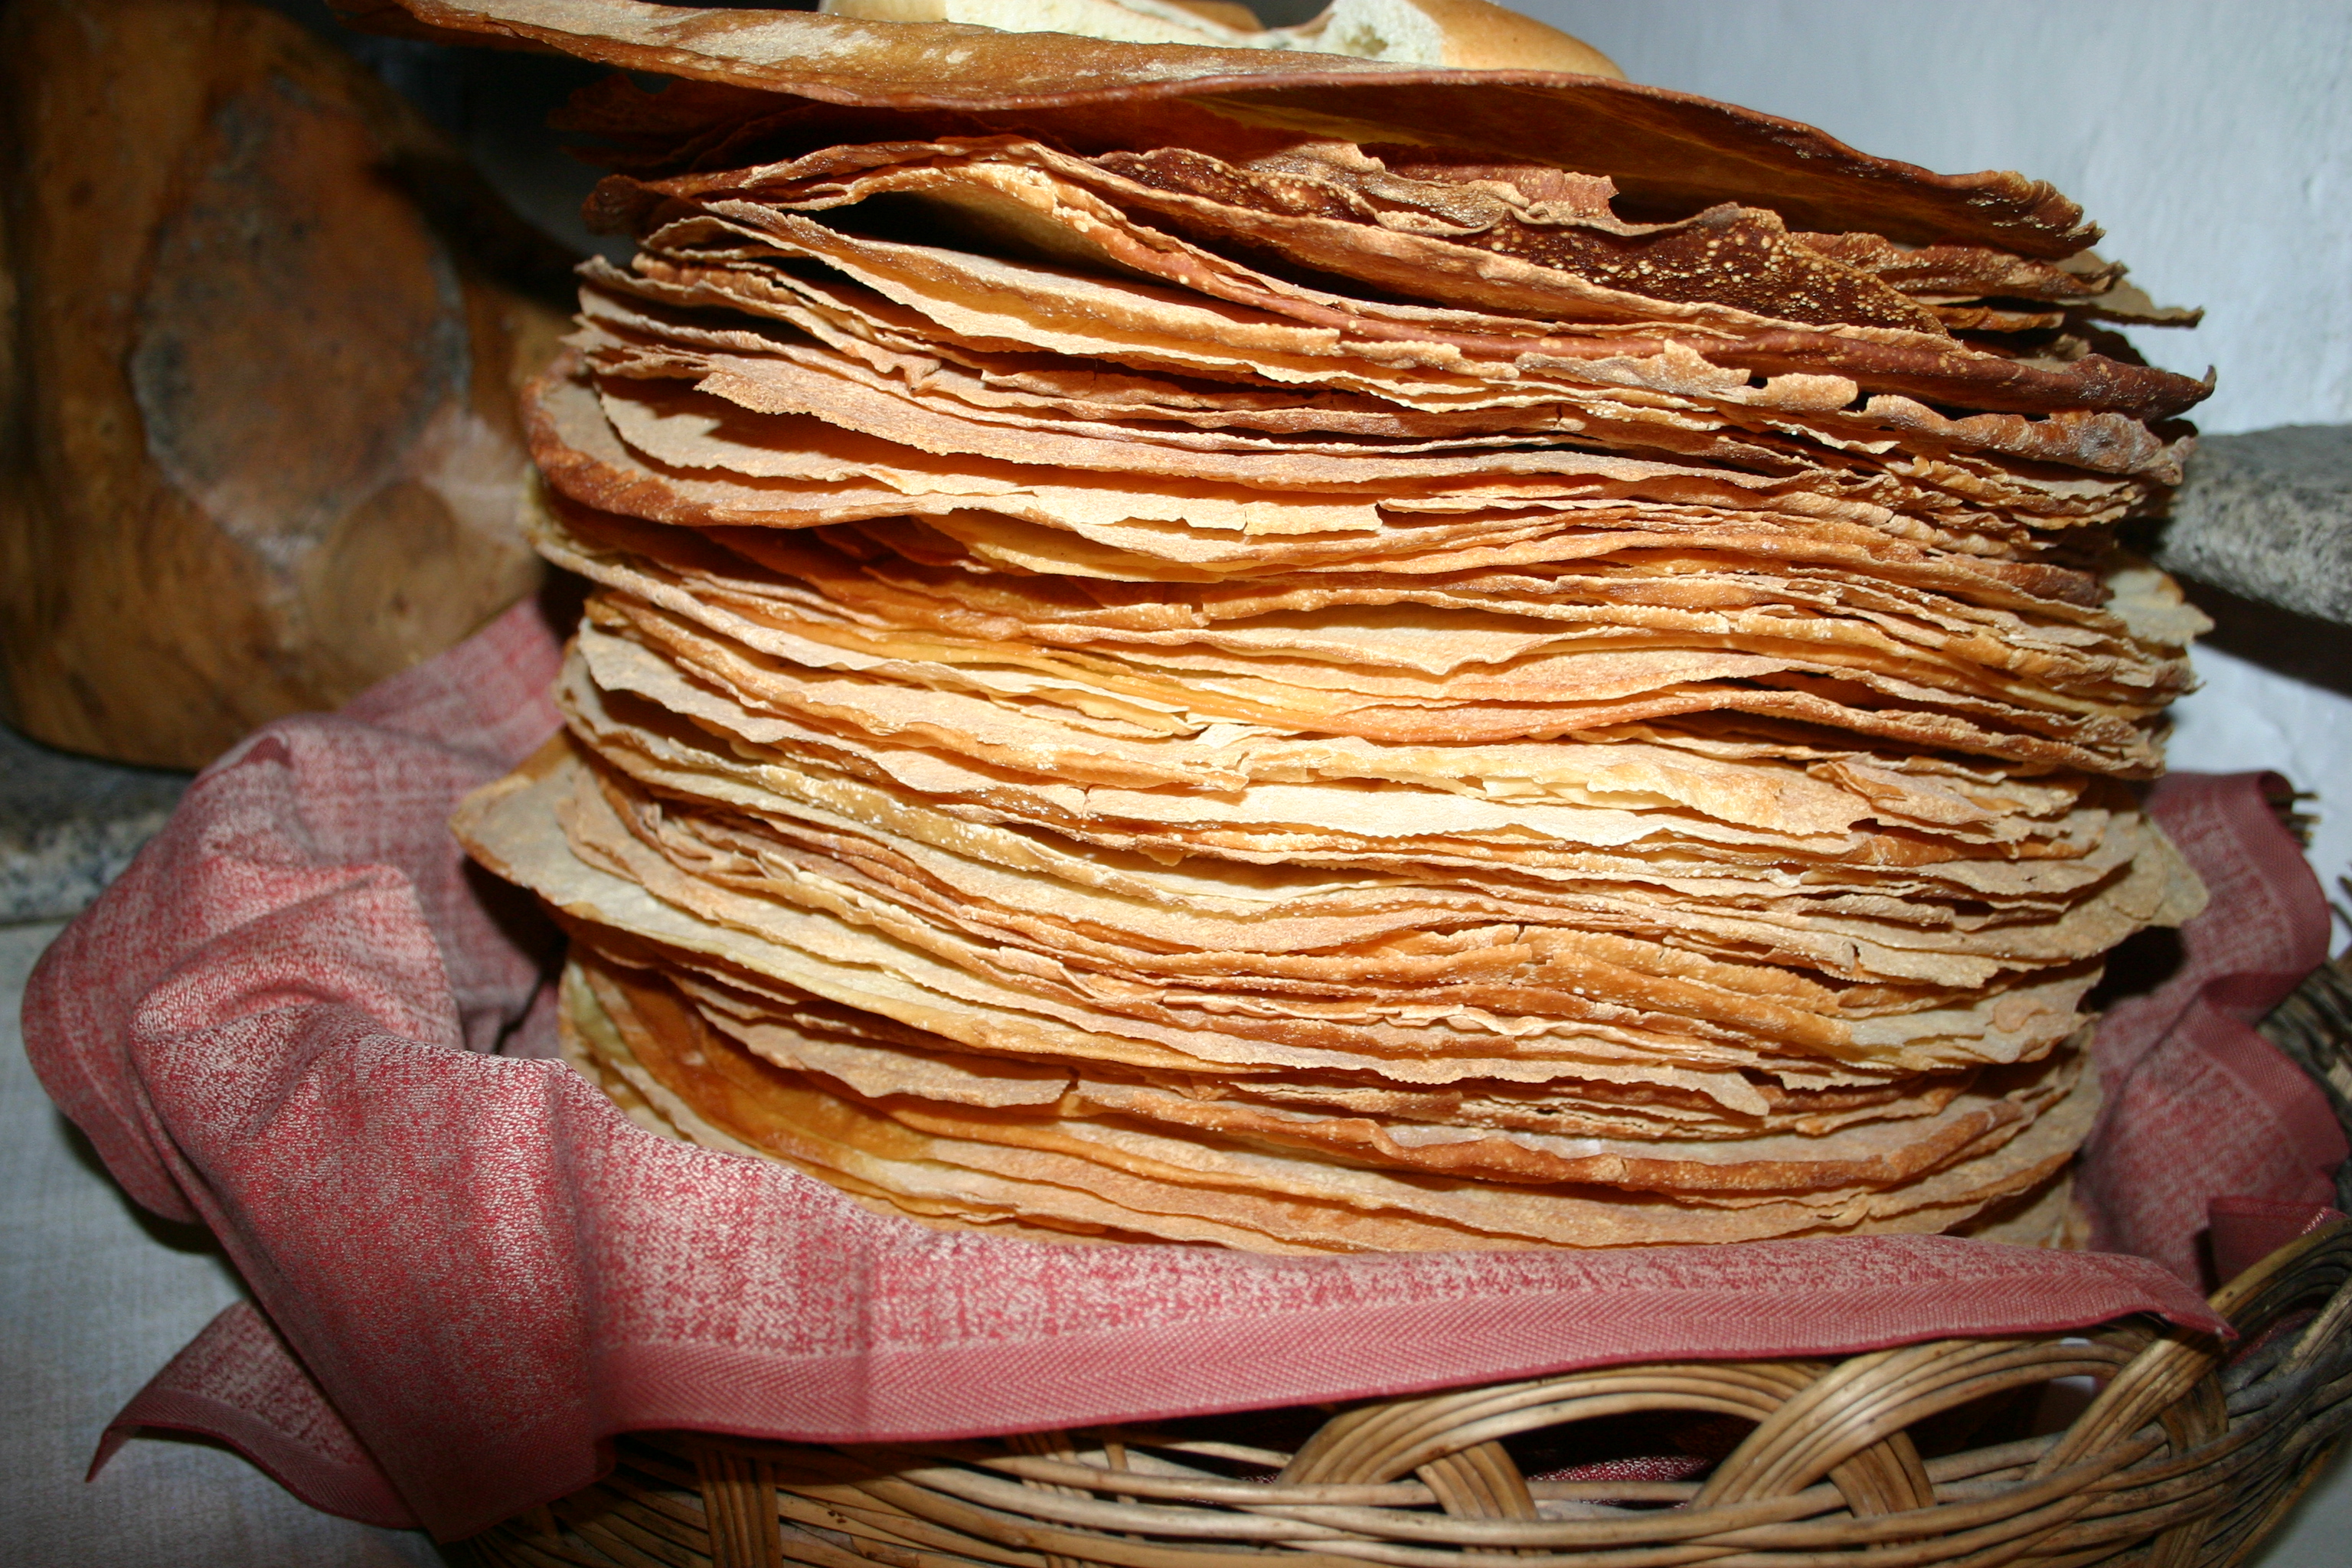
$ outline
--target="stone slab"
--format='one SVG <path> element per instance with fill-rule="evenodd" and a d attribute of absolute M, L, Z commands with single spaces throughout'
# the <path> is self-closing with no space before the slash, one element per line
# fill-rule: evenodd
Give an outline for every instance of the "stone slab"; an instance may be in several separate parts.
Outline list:
<path fill-rule="evenodd" d="M 163 825 L 194 774 L 110 763 L 52 750 L 0 725 L 0 924 L 68 918 L 88 905 Z"/>
<path fill-rule="evenodd" d="M 2257 601 L 2343 626 L 2352 626 L 2352 425 L 2289 426 L 2201 439 L 2158 546 L 2157 560 L 2168 570 Z"/>

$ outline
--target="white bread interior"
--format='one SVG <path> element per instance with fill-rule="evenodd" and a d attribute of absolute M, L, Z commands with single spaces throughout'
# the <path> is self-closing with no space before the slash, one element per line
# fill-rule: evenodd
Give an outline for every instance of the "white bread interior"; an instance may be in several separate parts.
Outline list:
<path fill-rule="evenodd" d="M 1608 58 L 1575 37 L 1486 0 L 1337 0 L 1320 16 L 1297 26 L 1266 29 L 1257 26 L 1255 16 L 1235 0 L 823 0 L 821 10 L 828 15 L 874 21 L 962 23 L 1013 32 L 1055 32 L 1122 42 L 1259 48 L 1342 55 L 1392 63 L 1473 69 L 1549 70 L 1623 79 L 1623 72 Z"/>

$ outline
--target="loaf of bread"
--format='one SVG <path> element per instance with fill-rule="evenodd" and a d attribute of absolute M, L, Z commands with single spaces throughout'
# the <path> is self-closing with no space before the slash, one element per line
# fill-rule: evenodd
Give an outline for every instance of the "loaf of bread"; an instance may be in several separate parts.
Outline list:
<path fill-rule="evenodd" d="M 1258 48 L 1341 55 L 1395 63 L 1471 68 L 1554 70 L 1622 79 L 1622 72 L 1607 57 L 1570 35 L 1485 0 L 1337 0 L 1318 16 L 1297 26 L 1265 28 L 1249 9 L 1230 0 L 825 0 L 820 8 L 826 15 L 874 21 L 969 24 L 1011 32 L 1053 32 L 1121 42 Z"/>

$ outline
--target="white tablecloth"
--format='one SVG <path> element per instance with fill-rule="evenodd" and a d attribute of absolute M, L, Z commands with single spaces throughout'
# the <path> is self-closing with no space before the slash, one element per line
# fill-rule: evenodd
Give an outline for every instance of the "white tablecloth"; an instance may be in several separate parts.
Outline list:
<path fill-rule="evenodd" d="M 17 1009 L 26 975 L 58 925 L 0 927 L 0 1473 L 12 1488 L 0 1560 L 20 1568 L 418 1568 L 439 1562 L 425 1536 L 354 1524 L 309 1509 L 233 1453 L 198 1443 L 142 1437 L 126 1446 L 94 1483 L 80 1479 L 104 1424 L 197 1331 L 241 1291 L 236 1276 L 202 1230 L 162 1223 L 132 1205 L 108 1179 L 83 1141 L 49 1105 L 23 1057 Z M 2341 1459 L 2252 1568 L 2340 1568 L 2352 1558 L 2352 1469 Z"/>

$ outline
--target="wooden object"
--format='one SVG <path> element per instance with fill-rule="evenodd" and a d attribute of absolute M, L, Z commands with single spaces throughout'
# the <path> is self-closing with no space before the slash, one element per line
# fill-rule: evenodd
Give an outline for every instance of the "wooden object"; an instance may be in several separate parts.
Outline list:
<path fill-rule="evenodd" d="M 662 1563 L 695 1568 L 1249 1568 L 1250 1563 L 1470 1568 L 1508 1560 L 1568 1568 L 1727 1561 L 1755 1568 L 1852 1560 L 1909 1565 L 2138 1562 L 2153 1568 L 2221 1568 L 2242 1561 L 2286 1510 L 2352 1418 L 2352 1224 L 2340 1222 L 2275 1252 L 2213 1298 L 2245 1336 L 2234 1359 L 2215 1341 L 2132 1321 L 2086 1335 L 1933 1342 L 1822 1363 L 1792 1361 L 1634 1365 L 1368 1403 L 1300 1426 L 1278 1414 L 1232 1417 L 1215 1436 L 1131 1429 L 1040 1434 L 982 1441 L 829 1447 L 677 1433 L 621 1438 L 616 1469 L 604 1481 L 449 1549 L 453 1563 L 506 1568 Z M 1754 1424 L 1702 1480 L 1528 1479 L 1518 1461 L 1531 1438 L 1644 1413 L 1687 1413 Z M 2056 1379 L 2086 1376 L 2105 1385 L 2061 1432 L 1955 1446 L 1955 1418 L 1985 1419 Z"/>
<path fill-rule="evenodd" d="M 527 466 L 511 403 L 516 385 L 550 352 L 562 315 L 491 279 L 483 246 L 485 190 L 428 127 L 357 65 L 276 13 L 236 0 L 16 0 L 0 14 L 0 233 L 14 284 L 0 295 L 0 706 L 16 726 L 51 745 L 143 764 L 198 766 L 255 725 L 285 712 L 328 707 L 458 640 L 536 584 L 540 571 L 512 520 L 515 492 Z"/>

